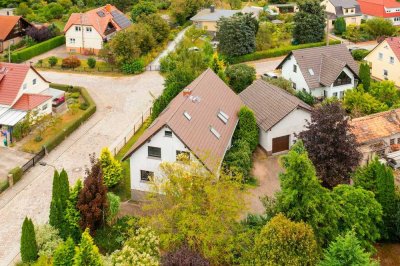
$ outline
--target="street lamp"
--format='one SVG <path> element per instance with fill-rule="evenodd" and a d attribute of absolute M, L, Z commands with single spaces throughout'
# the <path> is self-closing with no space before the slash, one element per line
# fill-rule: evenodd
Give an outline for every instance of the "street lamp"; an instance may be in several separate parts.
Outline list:
<path fill-rule="evenodd" d="M 55 166 L 47 163 L 43 161 L 41 161 L 40 160 L 39 165 L 44 166 L 49 166 L 53 168 L 55 169 L 53 170 L 57 170 Z"/>

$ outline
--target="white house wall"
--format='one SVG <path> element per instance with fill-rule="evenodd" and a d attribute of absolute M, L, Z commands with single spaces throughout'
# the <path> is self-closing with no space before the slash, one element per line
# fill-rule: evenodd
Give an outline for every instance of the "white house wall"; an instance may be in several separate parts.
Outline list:
<path fill-rule="evenodd" d="M 30 68 L 20 89 L 16 98 L 13 104 L 25 93 L 35 94 L 39 94 L 43 91 L 49 88 L 49 83 L 42 79 L 36 72 L 31 69 Z M 35 79 L 36 79 L 36 83 L 34 84 L 33 84 Z"/>
<path fill-rule="evenodd" d="M 154 172 L 155 177 L 159 177 L 161 173 L 159 167 L 160 163 L 165 162 L 176 162 L 176 151 L 189 151 L 174 133 L 171 137 L 165 136 L 165 132 L 169 128 L 162 128 L 159 132 L 154 135 L 150 140 L 146 142 L 131 155 L 130 162 L 131 186 L 132 191 L 147 191 L 147 192 L 151 191 L 151 185 L 147 182 L 141 181 L 140 171 L 142 170 Z M 157 158 L 148 157 L 148 148 L 149 146 L 161 148 L 161 159 Z"/>
<path fill-rule="evenodd" d="M 66 35 L 66 46 L 69 48 L 76 48 L 78 53 L 78 48 L 84 47 L 86 49 L 94 49 L 98 50 L 102 49 L 103 45 L 103 39 L 101 35 L 94 28 L 90 26 L 73 25 L 67 30 Z M 81 31 L 76 31 L 76 27 L 81 27 Z M 91 29 L 91 31 L 87 31 L 87 27 Z M 81 41 L 84 40 L 84 43 Z"/>
<path fill-rule="evenodd" d="M 297 63 L 294 56 L 292 55 L 291 55 L 282 66 L 282 77 L 286 79 L 291 81 L 296 84 L 296 90 L 299 91 L 303 90 L 303 87 L 308 92 L 310 92 L 309 88 L 301 72 L 300 68 Z M 293 72 L 293 66 L 296 65 L 297 67 L 297 72 Z"/>
<path fill-rule="evenodd" d="M 306 120 L 310 121 L 311 117 L 311 113 L 302 109 L 296 109 L 289 114 L 277 124 L 268 131 L 267 132 L 261 129 L 260 128 L 259 141 L 260 145 L 268 152 L 272 152 L 272 139 L 283 136 L 290 135 L 289 141 L 289 145 L 292 146 L 296 139 L 294 134 L 297 134 L 304 130 L 305 130 Z"/>

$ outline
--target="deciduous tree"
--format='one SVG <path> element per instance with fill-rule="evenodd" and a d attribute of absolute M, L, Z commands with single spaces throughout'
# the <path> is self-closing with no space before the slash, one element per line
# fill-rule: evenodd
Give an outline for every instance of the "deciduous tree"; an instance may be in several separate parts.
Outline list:
<path fill-rule="evenodd" d="M 153 2 L 149 1 L 138 1 L 140 2 L 133 6 L 131 13 L 131 18 L 133 22 L 138 22 L 137 19 L 142 15 L 147 15 L 156 13 L 157 9 L 157 8 Z"/>
<path fill-rule="evenodd" d="M 373 37 L 377 38 L 383 36 L 387 37 L 388 36 L 392 36 L 396 33 L 397 29 L 396 28 L 393 24 L 391 20 L 389 20 L 382 18 L 371 18 L 373 19 L 368 19 L 366 23 L 367 27 L 367 30 Z"/>
<path fill-rule="evenodd" d="M 350 175 L 359 164 L 361 158 L 361 154 L 358 150 L 358 145 L 354 134 L 350 133 L 350 129 L 349 120 L 344 110 L 338 101 L 326 102 L 321 106 L 314 109 L 311 115 L 311 121 L 307 121 L 306 130 L 299 134 L 299 138 L 303 140 L 305 146 L 308 152 L 308 155 L 316 169 L 317 175 L 322 181 L 322 183 L 325 187 L 332 188 L 339 184 L 348 184 L 350 181 Z"/>
<path fill-rule="evenodd" d="M 318 42 L 322 41 L 324 37 L 325 21 L 325 7 L 321 6 L 320 1 L 316 0 L 307 0 L 299 3 L 299 11 L 295 14 L 294 19 L 294 24 L 293 37 L 297 42 L 302 43 L 309 43 Z"/>
<path fill-rule="evenodd" d="M 254 68 L 245 64 L 237 64 L 239 65 L 234 65 L 227 67 L 225 72 L 227 77 L 229 86 L 237 93 L 241 92 L 253 83 L 253 82 L 256 78 L 256 72 Z"/>
<path fill-rule="evenodd" d="M 161 264 L 164 266 L 187 265 L 206 266 L 210 266 L 210 262 L 204 258 L 201 254 L 191 249 L 186 245 L 181 246 L 181 247 L 174 251 L 169 252 L 162 256 L 161 260 Z"/>

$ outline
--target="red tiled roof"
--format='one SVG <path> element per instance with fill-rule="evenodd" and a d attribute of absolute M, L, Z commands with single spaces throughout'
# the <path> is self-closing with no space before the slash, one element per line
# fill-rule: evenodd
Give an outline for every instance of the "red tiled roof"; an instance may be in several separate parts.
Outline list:
<path fill-rule="evenodd" d="M 5 40 L 14 27 L 18 22 L 20 20 L 21 16 L 0 16 L 0 26 L 1 24 L 0 31 L 0 41 L 1 41 Z"/>
<path fill-rule="evenodd" d="M 0 104 L 7 105 L 11 105 L 15 100 L 29 70 L 30 66 L 23 64 L 4 63 L 0 63 L 0 71 L 5 69 L 5 73 L 1 73 L 5 76 L 0 80 Z"/>
<path fill-rule="evenodd" d="M 367 15 L 379 17 L 388 18 L 396 17 L 400 16 L 400 12 L 396 12 L 386 13 L 384 8 L 400 8 L 400 3 L 395 0 L 358 0 L 361 10 L 362 13 Z"/>
<path fill-rule="evenodd" d="M 192 98 L 185 96 L 181 93 L 174 98 L 166 108 L 133 146 L 131 150 L 125 155 L 124 159 L 128 158 L 131 154 L 145 143 L 149 139 L 165 126 L 169 127 L 174 133 L 211 172 L 216 173 L 219 167 L 227 149 L 238 121 L 238 112 L 243 104 L 239 96 L 234 93 L 212 70 L 208 69 L 199 76 L 190 84 L 186 88 L 191 91 Z M 228 115 L 226 124 L 218 118 L 218 113 L 221 111 Z M 219 134 L 219 138 L 212 133 L 211 127 L 215 129 Z M 185 112 L 190 116 L 190 120 L 185 117 Z"/>
<path fill-rule="evenodd" d="M 400 60 L 400 37 L 388 37 L 390 38 L 386 38 L 386 41 L 398 59 Z"/>
<path fill-rule="evenodd" d="M 126 16 L 122 12 L 118 10 L 115 6 L 111 5 L 108 5 L 91 10 L 90 10 L 85 13 L 72 13 L 67 22 L 64 28 L 64 34 L 72 25 L 83 25 L 90 26 L 94 27 L 97 32 L 103 37 L 105 37 L 105 32 L 109 23 L 112 23 L 117 31 L 122 29 L 118 23 L 114 20 L 114 16 L 111 13 L 113 12 L 118 13 L 119 16 Z M 102 12 L 103 16 L 99 16 L 98 12 Z"/>
<path fill-rule="evenodd" d="M 28 111 L 32 110 L 40 105 L 46 101 L 52 98 L 51 96 L 38 94 L 23 94 L 18 100 L 12 107 L 12 108 L 17 110 Z"/>

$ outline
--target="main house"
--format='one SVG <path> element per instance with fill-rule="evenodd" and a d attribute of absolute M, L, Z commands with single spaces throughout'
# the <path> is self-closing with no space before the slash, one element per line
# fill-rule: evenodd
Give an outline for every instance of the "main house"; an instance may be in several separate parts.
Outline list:
<path fill-rule="evenodd" d="M 376 18 L 377 17 L 386 19 L 392 21 L 395 26 L 400 25 L 400 2 L 393 0 L 358 0 L 359 6 L 360 4 L 362 14 L 364 19 Z"/>
<path fill-rule="evenodd" d="M 363 156 L 363 160 L 362 163 L 368 163 L 375 155 L 381 157 L 395 150 L 394 147 L 400 145 L 400 108 L 388 111 L 382 112 L 350 120 L 351 131 L 356 137 L 356 139 L 360 146 L 359 149 Z"/>
<path fill-rule="evenodd" d="M 335 97 L 339 98 L 343 98 L 344 92 L 357 86 L 358 79 L 359 67 L 344 44 L 326 46 L 302 49 L 293 51 L 284 58 L 277 68 L 282 71 L 282 77 L 292 82 L 293 88 L 297 91 L 305 91 L 317 98 Z"/>
<path fill-rule="evenodd" d="M 259 144 L 266 150 L 268 154 L 272 154 L 285 151 L 289 149 L 296 139 L 296 135 L 305 129 L 306 121 L 311 121 L 311 107 L 296 97 L 286 91 L 266 82 L 262 80 L 258 80 L 240 93 L 240 97 L 244 103 L 246 105 L 253 110 L 256 118 L 257 124 L 259 128 Z"/>
<path fill-rule="evenodd" d="M 124 14 L 115 7 L 109 4 L 105 6 L 101 7 L 82 13 L 72 13 L 64 28 L 64 32 L 66 37 L 66 47 L 69 52 L 73 52 L 85 54 L 97 54 L 103 47 L 104 43 L 108 41 L 119 31 L 129 27 L 132 23 Z"/>
<path fill-rule="evenodd" d="M 365 57 L 365 61 L 369 63 L 371 70 L 371 75 L 375 78 L 382 80 L 390 80 L 394 81 L 397 86 L 400 86 L 400 77 L 399 73 L 400 65 L 400 37 L 390 37 L 387 38 L 379 44 Z"/>
<path fill-rule="evenodd" d="M 191 160 L 199 160 L 207 170 L 218 175 L 220 170 L 221 164 L 226 152 L 231 147 L 231 140 L 238 121 L 238 113 L 242 105 L 240 98 L 209 68 L 185 88 L 183 92 L 175 97 L 166 108 L 139 139 L 125 156 L 124 160 L 130 157 L 131 190 L 133 199 L 141 200 L 145 194 L 151 190 L 150 177 L 160 177 L 160 162 L 175 162 L 182 153 L 187 154 Z"/>
<path fill-rule="evenodd" d="M 64 98 L 64 92 L 50 88 L 49 82 L 48 82 L 32 67 L 24 64 L 0 63 L 0 130 L 7 139 L 7 143 L 12 142 L 12 133 L 13 127 L 29 113 L 36 116 L 48 115 L 52 113 L 52 106 L 53 100 Z"/>
<path fill-rule="evenodd" d="M 328 16 L 329 29 L 333 30 L 335 21 L 339 18 L 343 18 L 347 25 L 353 24 L 356 25 L 360 25 L 362 16 L 360 6 L 356 0 L 325 0 L 320 3 L 325 6 L 325 10 Z"/>
<path fill-rule="evenodd" d="M 26 36 L 26 31 L 29 27 L 33 27 L 30 23 L 20 16 L 14 16 L 0 15 L 0 53 L 7 49 L 10 45 L 14 45 L 21 41 L 24 36 Z"/>

